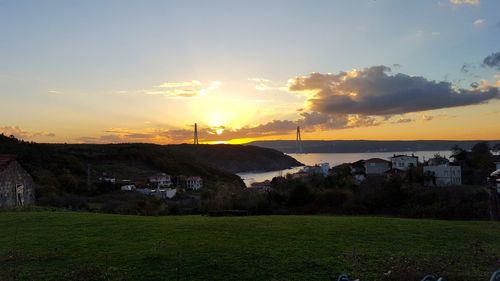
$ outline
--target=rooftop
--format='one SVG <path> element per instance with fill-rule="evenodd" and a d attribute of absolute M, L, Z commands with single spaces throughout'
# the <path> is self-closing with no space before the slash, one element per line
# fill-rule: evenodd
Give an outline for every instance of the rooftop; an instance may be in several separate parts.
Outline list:
<path fill-rule="evenodd" d="M 364 163 L 389 163 L 391 162 L 380 158 L 372 158 L 364 161 L 366 162 Z"/>
<path fill-rule="evenodd" d="M 16 160 L 16 157 L 14 155 L 10 155 L 0 154 L 0 172 L 1 172 L 8 167 L 10 163 Z"/>
<path fill-rule="evenodd" d="M 391 158 L 407 157 L 411 157 L 419 159 L 418 158 L 418 156 L 412 155 L 407 155 L 402 154 L 398 155 L 393 155 Z"/>

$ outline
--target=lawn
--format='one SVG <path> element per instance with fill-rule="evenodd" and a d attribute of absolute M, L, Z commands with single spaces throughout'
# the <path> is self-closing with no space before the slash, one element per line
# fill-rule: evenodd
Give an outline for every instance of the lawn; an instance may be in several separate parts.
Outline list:
<path fill-rule="evenodd" d="M 423 272 L 436 271 L 453 280 L 487 280 L 492 271 L 500 266 L 500 224 L 491 222 L 420 220 L 372 217 L 316 216 L 279 216 L 223 217 L 187 216 L 147 217 L 67 212 L 2 212 L 0 216 L 0 280 L 193 280 L 333 280 L 333 276 L 341 272 L 346 272 L 366 280 L 413 280 Z"/>

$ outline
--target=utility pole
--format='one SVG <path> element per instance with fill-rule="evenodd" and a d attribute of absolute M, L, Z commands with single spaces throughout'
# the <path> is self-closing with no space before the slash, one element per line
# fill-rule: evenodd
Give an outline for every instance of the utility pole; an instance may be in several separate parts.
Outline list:
<path fill-rule="evenodd" d="M 91 183 L 91 167 L 90 163 L 87 163 L 87 188 L 90 189 Z"/>

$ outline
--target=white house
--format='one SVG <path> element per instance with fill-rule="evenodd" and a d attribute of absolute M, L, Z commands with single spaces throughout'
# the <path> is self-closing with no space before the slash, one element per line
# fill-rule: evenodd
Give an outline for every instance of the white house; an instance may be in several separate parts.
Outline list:
<path fill-rule="evenodd" d="M 98 179 L 102 182 L 112 183 L 115 184 L 116 182 L 116 178 L 112 177 L 104 176 L 102 177 L 101 177 Z"/>
<path fill-rule="evenodd" d="M 327 176 L 330 168 L 330 165 L 327 163 L 320 163 L 322 164 L 317 164 L 313 166 L 305 166 L 302 171 L 308 174 L 322 174 L 323 176 Z"/>
<path fill-rule="evenodd" d="M 262 182 L 254 182 L 247 188 L 252 188 L 257 190 L 270 191 L 271 189 L 271 181 L 267 180 L 266 180 Z"/>
<path fill-rule="evenodd" d="M 396 168 L 402 170 L 407 170 L 412 167 L 416 167 L 418 164 L 418 157 L 413 155 L 410 156 L 406 155 L 394 155 L 391 159 L 392 168 Z"/>
<path fill-rule="evenodd" d="M 142 194 L 149 196 L 158 196 L 164 199 L 171 199 L 174 197 L 175 197 L 177 190 L 176 188 L 170 188 L 162 189 L 158 188 L 154 189 L 149 189 L 145 188 L 147 189 L 137 189 L 136 191 Z"/>
<path fill-rule="evenodd" d="M 165 173 L 158 173 L 154 175 L 149 177 L 149 182 L 154 185 L 158 187 L 168 187 L 172 185 L 171 177 Z"/>
<path fill-rule="evenodd" d="M 494 155 L 493 157 L 493 161 L 495 165 L 495 170 L 496 170 L 500 169 L 500 155 Z"/>
<path fill-rule="evenodd" d="M 389 161 L 378 158 L 370 158 L 372 159 L 365 160 L 364 163 L 365 173 L 368 175 L 382 175 L 387 171 L 390 169 L 390 163 Z"/>
<path fill-rule="evenodd" d="M 432 177 L 432 179 L 427 180 L 425 183 L 426 186 L 449 186 L 460 185 L 462 184 L 461 173 L 461 167 L 458 165 L 453 165 L 448 162 L 443 164 L 433 165 L 427 165 L 423 167 L 424 176 L 425 175 Z"/>
<path fill-rule="evenodd" d="M 127 185 L 125 185 L 121 186 L 121 190 L 124 191 L 132 191 L 136 190 L 136 189 L 135 185 L 131 184 Z"/>
<path fill-rule="evenodd" d="M 186 179 L 186 185 L 187 189 L 196 190 L 194 191 L 200 190 L 203 186 L 203 181 L 201 177 L 197 176 L 191 176 Z"/>
<path fill-rule="evenodd" d="M 165 199 L 173 199 L 171 198 L 175 197 L 177 190 L 176 188 L 168 188 L 164 190 L 160 190 L 161 194 L 160 196 Z"/>
<path fill-rule="evenodd" d="M 497 169 L 497 170 L 492 173 L 491 173 L 490 177 L 493 182 L 494 186 L 495 188 L 496 186 L 497 193 L 500 193 L 500 169 Z"/>

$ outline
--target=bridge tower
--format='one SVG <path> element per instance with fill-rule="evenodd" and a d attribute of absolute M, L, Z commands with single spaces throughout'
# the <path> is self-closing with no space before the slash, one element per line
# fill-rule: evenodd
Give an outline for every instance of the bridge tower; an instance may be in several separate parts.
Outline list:
<path fill-rule="evenodd" d="M 195 123 L 194 126 L 194 139 L 193 143 L 194 145 L 198 145 L 199 143 L 198 136 L 197 123 Z"/>
<path fill-rule="evenodd" d="M 297 152 L 298 153 L 303 153 L 302 142 L 300 128 L 301 127 L 297 126 L 296 136 Z"/>

